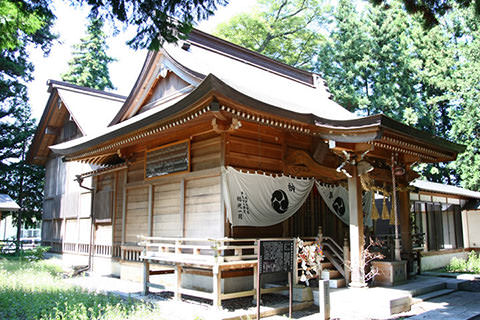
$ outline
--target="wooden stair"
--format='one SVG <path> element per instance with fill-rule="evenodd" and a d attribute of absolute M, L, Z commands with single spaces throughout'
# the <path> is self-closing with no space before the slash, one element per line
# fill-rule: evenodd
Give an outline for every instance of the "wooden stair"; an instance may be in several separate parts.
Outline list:
<path fill-rule="evenodd" d="M 329 238 L 324 238 L 324 242 L 326 240 L 330 241 L 330 245 L 322 242 L 323 246 L 324 260 L 322 263 L 322 268 L 321 279 L 329 281 L 329 288 L 340 288 L 346 286 L 345 272 L 344 267 L 344 263 L 340 257 L 338 256 L 343 255 L 342 248 L 336 243 L 332 245 L 333 239 Z"/>

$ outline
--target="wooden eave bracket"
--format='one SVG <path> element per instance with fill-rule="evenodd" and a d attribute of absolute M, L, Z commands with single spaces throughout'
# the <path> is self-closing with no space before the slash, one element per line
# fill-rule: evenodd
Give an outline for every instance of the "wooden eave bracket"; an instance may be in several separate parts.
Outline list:
<path fill-rule="evenodd" d="M 295 175 L 305 175 L 325 177 L 334 180 L 342 180 L 346 177 L 341 173 L 337 172 L 336 169 L 324 166 L 318 163 L 310 157 L 308 153 L 302 150 L 296 150 L 294 151 L 289 151 L 287 157 L 285 158 L 286 168 L 289 173 Z"/>
<path fill-rule="evenodd" d="M 240 121 L 236 118 L 232 118 L 231 121 L 220 120 L 216 117 L 213 117 L 212 121 L 211 122 L 214 133 L 215 132 L 219 134 L 224 133 L 229 133 L 233 131 L 238 130 L 242 125 L 241 121 Z"/>

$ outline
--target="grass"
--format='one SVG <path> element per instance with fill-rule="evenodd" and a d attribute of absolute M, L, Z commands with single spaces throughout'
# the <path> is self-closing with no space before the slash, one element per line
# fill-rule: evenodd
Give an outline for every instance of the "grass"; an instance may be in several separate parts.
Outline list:
<path fill-rule="evenodd" d="M 480 274 L 480 254 L 475 253 L 475 251 L 471 251 L 468 256 L 467 260 L 463 259 L 459 259 L 455 257 L 451 259 L 450 264 L 445 267 L 445 271 L 450 272 L 458 272 L 473 273 Z"/>
<path fill-rule="evenodd" d="M 89 293 L 62 281 L 62 270 L 57 266 L 47 261 L 30 261 L 18 257 L 0 258 L 0 319 L 11 320 L 67 320 L 82 320 L 103 319 L 113 320 L 128 319 L 132 320 L 143 319 L 161 319 L 155 312 L 155 308 L 150 304 L 131 299 L 124 299 L 111 295 Z"/>

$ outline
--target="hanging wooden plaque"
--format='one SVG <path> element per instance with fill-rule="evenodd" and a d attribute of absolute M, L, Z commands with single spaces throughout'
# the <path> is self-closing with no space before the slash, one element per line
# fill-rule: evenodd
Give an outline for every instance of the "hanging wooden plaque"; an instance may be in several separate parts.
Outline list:
<path fill-rule="evenodd" d="M 189 140 L 182 141 L 162 146 L 146 151 L 145 156 L 145 179 L 150 179 L 176 173 L 186 172 L 190 171 L 190 144 Z"/>

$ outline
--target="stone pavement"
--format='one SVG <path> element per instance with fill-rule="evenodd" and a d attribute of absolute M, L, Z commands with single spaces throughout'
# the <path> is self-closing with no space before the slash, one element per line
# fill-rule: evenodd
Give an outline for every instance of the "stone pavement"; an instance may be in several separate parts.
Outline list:
<path fill-rule="evenodd" d="M 197 319 L 212 320 L 217 319 L 234 318 L 246 313 L 246 308 L 234 311 L 225 309 L 218 311 L 213 310 L 209 304 L 204 301 L 193 300 L 183 301 L 176 301 L 171 298 L 171 294 L 159 294 L 151 295 L 146 298 L 141 295 L 141 284 L 108 277 L 91 276 L 89 277 L 78 277 L 64 280 L 69 283 L 77 285 L 90 291 L 107 292 L 133 298 L 146 300 L 155 304 L 159 307 L 161 318 L 168 319 L 188 320 Z M 389 319 L 409 318 L 413 320 L 426 319 L 440 319 L 465 320 L 470 319 L 480 314 L 480 292 L 457 291 L 447 295 L 413 305 L 411 311 L 395 315 Z M 332 319 L 362 320 L 367 319 L 378 319 L 372 312 L 369 316 L 369 312 L 352 312 L 353 308 L 347 308 L 349 302 L 334 301 L 332 305 Z M 307 320 L 319 319 L 318 307 L 312 306 L 311 308 L 301 311 L 294 312 L 292 318 L 296 319 Z M 289 315 L 282 315 L 265 318 L 273 320 L 286 320 Z"/>
<path fill-rule="evenodd" d="M 412 306 L 412 312 L 418 314 L 408 319 L 415 320 L 431 319 L 440 320 L 459 320 L 470 319 L 480 314 L 480 292 L 457 291 L 448 295 L 435 298 L 416 305 Z"/>

